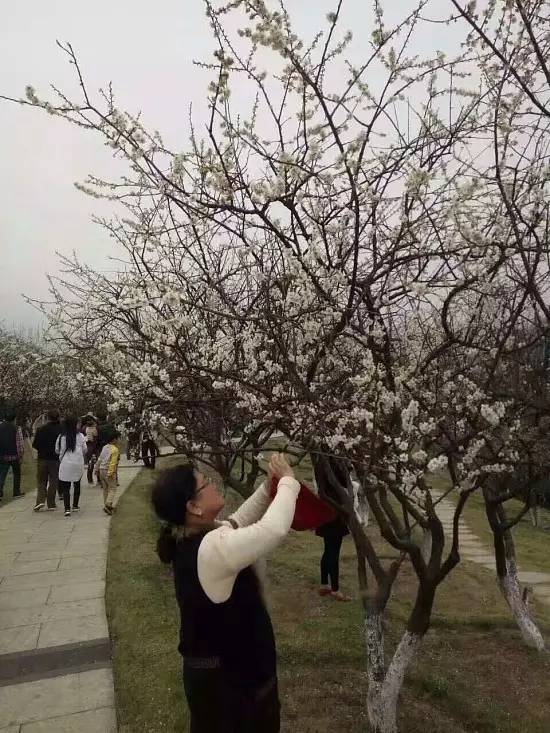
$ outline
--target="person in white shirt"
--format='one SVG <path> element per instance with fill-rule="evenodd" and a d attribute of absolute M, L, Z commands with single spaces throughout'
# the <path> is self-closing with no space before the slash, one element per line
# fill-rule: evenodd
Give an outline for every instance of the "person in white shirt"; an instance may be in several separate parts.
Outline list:
<path fill-rule="evenodd" d="M 224 499 L 215 482 L 190 465 L 182 465 L 163 472 L 153 489 L 152 500 L 156 513 L 165 523 L 157 547 L 160 559 L 173 567 L 176 593 L 181 619 L 179 650 L 183 657 L 184 688 L 191 715 L 191 732 L 196 733 L 259 733 L 277 733 L 280 729 L 280 706 L 278 694 L 275 641 L 270 618 L 264 602 L 257 564 L 283 542 L 291 527 L 300 486 L 291 467 L 282 454 L 274 454 L 270 460 L 268 480 L 223 523 L 216 520 L 224 505 Z M 272 476 L 279 478 L 276 497 L 271 501 L 269 489 Z"/>
<path fill-rule="evenodd" d="M 79 429 L 79 424 L 77 418 L 73 416 L 67 416 L 64 421 L 62 431 L 57 440 L 55 449 L 60 461 L 59 468 L 59 489 L 63 496 L 65 511 L 65 516 L 69 517 L 71 513 L 70 493 L 71 483 L 74 487 L 73 502 L 73 511 L 79 511 L 80 483 L 84 470 L 86 450 L 86 441 Z"/>

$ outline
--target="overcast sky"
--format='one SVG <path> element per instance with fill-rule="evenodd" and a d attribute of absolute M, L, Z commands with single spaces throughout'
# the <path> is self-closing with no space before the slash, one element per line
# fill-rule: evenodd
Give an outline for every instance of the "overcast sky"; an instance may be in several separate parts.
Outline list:
<path fill-rule="evenodd" d="M 91 90 L 113 82 L 120 107 L 135 112 L 142 109 L 147 127 L 160 130 L 168 146 L 175 150 L 185 149 L 189 103 L 200 121 L 207 82 L 206 75 L 192 65 L 193 59 L 207 59 L 214 47 L 201 0 L 158 0 L 154 3 L 132 0 L 47 0 L 19 0 L 3 7 L 0 34 L 0 94 L 23 97 L 25 85 L 32 84 L 40 96 L 46 96 L 49 83 L 71 92 L 75 91 L 73 69 L 55 43 L 56 39 L 72 42 Z M 22 293 L 39 298 L 48 297 L 46 273 L 57 274 L 60 268 L 55 252 L 68 253 L 76 249 L 82 259 L 105 271 L 111 267 L 107 256 L 114 245 L 91 220 L 92 213 L 106 214 L 108 204 L 89 198 L 74 188 L 74 181 L 82 181 L 88 173 L 108 174 L 114 167 L 100 137 L 48 116 L 39 110 L 0 103 L 1 202 L 0 211 L 0 323 L 31 325 L 39 322 L 39 315 L 23 301 Z M 331 0 L 294 0 L 288 3 L 298 31 L 310 33 L 326 24 L 325 16 L 335 3 Z M 345 26 L 354 29 L 355 37 L 367 40 L 371 30 L 364 0 L 349 0 Z M 437 41 L 427 34 L 420 44 L 427 49 Z M 437 48 L 445 48 L 445 38 L 438 37 Z"/>
<path fill-rule="evenodd" d="M 199 101 L 205 82 L 192 66 L 192 59 L 204 57 L 212 45 L 201 1 L 158 0 L 154 3 L 125 0 L 96 0 L 89 2 L 70 0 L 20 0 L 3 8 L 0 49 L 0 89 L 5 95 L 23 96 L 25 85 L 30 83 L 43 95 L 51 82 L 63 88 L 74 89 L 72 69 L 55 44 L 56 39 L 69 40 L 76 49 L 91 88 L 97 88 L 112 80 L 123 108 L 144 111 L 146 121 L 173 141 L 185 133 L 188 102 Z M 0 242 L 1 258 L 0 321 L 30 324 L 37 321 L 36 312 L 22 301 L 21 292 L 42 298 L 48 293 L 45 274 L 59 271 L 55 250 L 68 253 L 76 249 L 84 259 L 108 270 L 107 254 L 113 246 L 100 229 L 91 223 L 91 213 L 105 211 L 105 205 L 78 192 L 72 184 L 90 172 L 110 171 L 109 155 L 99 138 L 35 110 L 2 104 L 0 108 L 0 148 L 1 172 Z"/>

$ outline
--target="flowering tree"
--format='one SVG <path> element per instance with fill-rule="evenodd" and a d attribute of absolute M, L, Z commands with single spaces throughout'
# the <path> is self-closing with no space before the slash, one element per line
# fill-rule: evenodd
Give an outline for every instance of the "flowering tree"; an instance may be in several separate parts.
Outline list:
<path fill-rule="evenodd" d="M 486 389 L 491 391 L 494 399 L 498 400 L 509 417 L 501 421 L 498 415 L 486 414 L 487 418 L 500 426 L 491 440 L 486 440 L 479 450 L 487 457 L 496 456 L 503 442 L 508 442 L 511 448 L 503 460 L 499 459 L 496 470 L 484 477 L 480 483 L 489 525 L 493 533 L 498 584 L 517 622 L 522 635 L 528 645 L 540 650 L 544 649 L 544 641 L 532 618 L 528 605 L 528 590 L 520 587 L 512 529 L 537 502 L 537 486 L 546 481 L 550 473 L 548 457 L 549 436 L 548 431 L 549 406 L 547 396 L 547 375 L 542 365 L 540 340 L 533 341 L 533 332 L 530 328 L 516 335 L 516 349 L 503 357 Z M 508 510 L 507 506 L 514 500 L 519 500 L 524 504 L 520 509 Z"/>
<path fill-rule="evenodd" d="M 514 405 L 517 424 L 521 424 L 521 437 L 517 443 L 516 463 L 483 490 L 489 522 L 494 534 L 497 574 L 500 586 L 528 643 L 540 649 L 544 646 L 540 634 L 535 631 L 518 581 L 514 543 L 511 529 L 526 512 L 534 499 L 532 489 L 538 480 L 549 477 L 546 458 L 548 439 L 544 425 L 547 412 L 546 379 L 537 375 L 532 359 L 533 345 L 540 347 L 542 333 L 546 336 L 549 322 L 548 295 L 540 276 L 547 269 L 548 219 L 548 182 L 550 174 L 548 151 L 550 136 L 550 80 L 548 23 L 550 19 L 547 2 L 515 0 L 511 2 L 467 3 L 451 0 L 455 18 L 463 21 L 469 31 L 464 45 L 483 74 L 488 92 L 488 111 L 492 119 L 492 147 L 494 179 L 505 213 L 505 219 L 516 240 L 522 243 L 522 267 L 534 286 L 529 288 L 531 297 L 536 300 L 536 307 L 530 314 L 534 328 L 524 323 L 517 339 L 519 347 L 514 358 L 507 357 L 503 362 L 513 375 L 494 365 L 492 392 L 504 396 Z M 505 507 L 506 501 L 519 495 L 525 498 L 524 508 L 514 516 L 508 517 Z"/>
<path fill-rule="evenodd" d="M 120 226 L 118 239 L 139 265 L 128 269 L 117 278 L 107 278 L 74 260 L 63 259 L 63 267 L 68 276 L 65 280 L 51 278 L 52 302 L 43 306 L 50 320 L 49 337 L 78 357 L 81 369 L 76 377 L 81 385 L 92 385 L 107 398 L 109 410 L 122 427 L 136 423 L 157 428 L 176 449 L 195 456 L 218 472 L 225 482 L 245 497 L 252 491 L 261 470 L 257 458 L 262 446 L 274 429 L 261 423 L 252 428 L 246 424 L 250 415 L 212 389 L 216 369 L 201 369 L 202 359 L 223 362 L 227 357 L 222 338 L 229 339 L 231 326 L 206 304 L 211 298 L 207 283 L 186 279 L 186 274 L 173 265 L 177 247 L 171 244 L 165 259 L 158 249 L 151 259 L 145 248 L 139 254 L 129 245 Z M 209 266 L 207 278 L 212 282 L 213 272 Z M 232 324 L 233 334 L 236 338 L 238 324 Z M 241 470 L 237 472 L 236 463 L 240 457 Z"/>
<path fill-rule="evenodd" d="M 525 88 L 516 85 L 521 105 L 510 109 L 500 77 L 492 71 L 494 53 L 479 54 L 470 37 L 461 54 L 450 60 L 438 52 L 425 60 L 409 51 L 432 3 L 423 2 L 391 26 L 385 25 L 381 4 L 375 2 L 370 52 L 355 59 L 352 34 L 340 31 L 343 2 L 327 17 L 326 26 L 308 45 L 295 34 L 288 11 L 259 0 L 237 0 L 225 6 L 205 3 L 216 42 L 209 96 L 209 120 L 205 140 L 193 132 L 188 148 L 177 155 L 167 150 L 158 133 L 149 134 L 138 116 L 119 110 L 110 91 L 97 102 L 87 88 L 70 44 L 63 48 L 78 71 L 82 99 L 45 102 L 29 87 L 26 102 L 102 135 L 115 154 L 129 161 L 128 176 L 114 183 L 91 176 L 81 188 L 93 195 L 119 200 L 126 208 L 124 219 L 103 223 L 127 253 L 127 266 L 117 279 L 107 280 L 73 261 L 70 278 L 55 293 L 52 325 L 95 375 L 103 377 L 114 408 L 146 411 L 182 436 L 185 449 L 206 451 L 224 476 L 229 476 L 238 455 L 249 449 L 255 457 L 269 433 L 278 428 L 313 456 L 319 490 L 345 514 L 357 549 L 365 622 L 365 646 L 369 670 L 368 713 L 375 732 L 395 731 L 398 694 L 408 666 L 426 634 L 437 589 L 459 561 L 459 518 L 469 495 L 479 489 L 498 516 L 511 490 L 519 452 L 540 440 L 522 430 L 518 412 L 525 409 L 520 392 L 500 390 L 509 363 L 548 329 L 548 168 L 545 125 L 517 112 L 531 100 Z M 416 596 L 404 635 L 386 666 L 382 619 L 403 562 L 410 562 L 417 579 Z M 452 537 L 446 540 L 429 479 L 442 468 L 448 470 L 458 494 Z M 540 649 L 543 641 L 511 581 L 502 586 L 527 640 Z M 515 567 L 503 557 L 510 520 L 492 515 L 499 578 L 513 577 Z M 361 521 L 359 507 L 366 502 L 385 542 L 395 551 L 396 560 L 387 566 Z M 235 110 L 231 94 L 235 79 L 253 89 L 251 111 Z M 481 88 L 470 81 L 475 72 L 482 72 Z M 258 473 L 257 460 L 251 461 L 250 483 Z"/>
<path fill-rule="evenodd" d="M 16 409 L 19 418 L 34 418 L 46 409 L 54 407 L 64 410 L 72 410 L 81 404 L 81 395 L 75 390 L 74 371 L 69 360 L 49 352 L 43 344 L 33 342 L 8 331 L 0 330 L 0 405 Z"/>

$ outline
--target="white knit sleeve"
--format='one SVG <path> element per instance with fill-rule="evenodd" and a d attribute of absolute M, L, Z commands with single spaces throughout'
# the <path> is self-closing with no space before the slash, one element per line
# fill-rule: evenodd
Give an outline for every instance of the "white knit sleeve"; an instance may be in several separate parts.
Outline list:
<path fill-rule="evenodd" d="M 290 529 L 295 511 L 296 501 L 300 488 L 299 482 L 289 477 L 283 477 L 279 482 L 276 496 L 260 520 L 249 526 L 235 529 L 224 525 L 208 533 L 201 542 L 198 554 L 198 577 L 205 593 L 214 603 L 222 603 L 230 597 L 238 573 L 272 551 L 284 540 Z"/>
<path fill-rule="evenodd" d="M 258 521 L 264 514 L 271 502 L 271 499 L 267 482 L 263 482 L 249 498 L 228 518 L 240 528 L 246 527 Z"/>

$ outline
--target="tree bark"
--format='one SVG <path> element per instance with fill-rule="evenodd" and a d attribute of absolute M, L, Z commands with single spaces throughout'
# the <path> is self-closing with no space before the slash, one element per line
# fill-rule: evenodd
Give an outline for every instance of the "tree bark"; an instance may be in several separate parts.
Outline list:
<path fill-rule="evenodd" d="M 541 633 L 529 610 L 527 596 L 523 595 L 519 580 L 514 540 L 511 530 L 505 527 L 507 519 L 505 509 L 500 505 L 494 507 L 486 503 L 487 515 L 493 530 L 494 538 L 497 579 L 500 590 L 516 622 L 524 642 L 530 647 L 540 651 L 545 650 L 545 643 Z"/>
<path fill-rule="evenodd" d="M 368 680 L 367 707 L 370 724 L 374 733 L 397 733 L 397 706 L 399 696 L 407 669 L 418 650 L 422 641 L 422 635 L 407 630 L 402 637 L 386 672 L 384 658 L 384 637 L 382 623 L 382 615 L 378 613 L 367 613 L 365 620 L 365 639 L 368 668 Z"/>
<path fill-rule="evenodd" d="M 426 564 L 428 563 L 431 556 L 432 548 L 432 534 L 429 528 L 423 530 L 423 537 L 421 547 L 421 551 L 423 559 Z"/>
<path fill-rule="evenodd" d="M 524 642 L 530 647 L 539 651 L 543 651 L 545 646 L 543 637 L 529 610 L 527 595 L 522 595 L 518 574 L 518 567 L 516 559 L 516 549 L 512 532 L 507 523 L 506 511 L 501 503 L 492 501 L 490 492 L 484 488 L 485 510 L 493 535 L 498 586 L 515 620 Z"/>
<path fill-rule="evenodd" d="M 506 566 L 507 572 L 503 575 L 498 574 L 498 585 L 509 607 L 516 622 L 523 639 L 528 646 L 539 651 L 544 651 L 545 647 L 545 643 L 541 633 L 536 623 L 533 619 L 530 612 L 526 598 L 524 599 L 518 577 L 517 565 L 514 557 L 510 558 L 506 556 Z"/>

